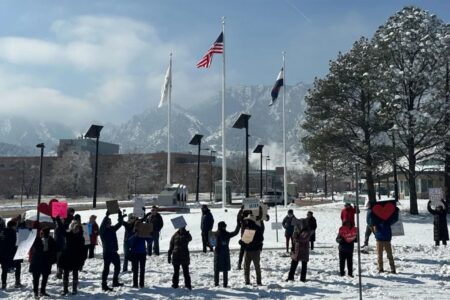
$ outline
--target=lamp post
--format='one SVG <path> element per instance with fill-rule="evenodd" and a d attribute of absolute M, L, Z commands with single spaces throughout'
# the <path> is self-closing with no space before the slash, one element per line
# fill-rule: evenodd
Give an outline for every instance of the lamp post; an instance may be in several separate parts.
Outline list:
<path fill-rule="evenodd" d="M 40 203 L 41 203 L 42 185 L 43 164 L 43 158 L 44 150 L 45 146 L 44 143 L 41 143 L 36 145 L 37 148 L 40 148 L 40 167 L 38 193 L 38 198 L 37 213 L 37 217 L 36 219 L 39 223 L 39 212 L 38 208 Z"/>
<path fill-rule="evenodd" d="M 267 195 L 268 179 L 267 181 L 268 177 L 267 174 L 268 176 L 267 170 L 268 172 L 267 163 L 269 160 L 270 162 L 270 156 L 269 155 L 265 156 L 266 171 L 265 178 L 265 191 Z"/>
<path fill-rule="evenodd" d="M 198 145 L 197 165 L 197 170 L 196 189 L 196 201 L 198 204 L 199 200 L 199 186 L 200 168 L 200 158 L 201 144 L 201 140 L 203 136 L 203 135 L 196 134 L 191 140 L 189 143 L 189 144 L 194 145 Z"/>
<path fill-rule="evenodd" d="M 248 121 L 251 116 L 252 115 L 246 114 L 240 114 L 240 115 L 233 125 L 232 127 L 237 129 L 241 129 L 245 128 L 245 132 L 246 148 L 245 147 L 246 155 L 246 178 L 245 195 L 247 199 L 249 196 L 249 163 L 248 142 L 248 136 L 249 138 L 248 131 Z"/>
<path fill-rule="evenodd" d="M 264 145 L 259 144 L 254 150 L 253 153 L 259 153 L 260 155 L 260 198 L 262 198 L 263 194 L 263 186 L 262 171 L 262 167 L 263 153 L 263 149 Z"/>
<path fill-rule="evenodd" d="M 96 140 L 96 150 L 95 161 L 94 178 L 94 182 L 93 201 L 93 208 L 96 208 L 97 189 L 98 171 L 98 159 L 99 145 L 99 141 L 100 133 L 103 127 L 104 126 L 98 125 L 91 125 L 86 134 L 85 133 L 85 137 L 90 138 L 95 138 Z"/>
<path fill-rule="evenodd" d="M 399 200 L 398 178 L 397 175 L 397 161 L 396 148 L 396 144 L 395 135 L 398 130 L 398 128 L 396 124 L 394 124 L 390 130 L 391 130 L 392 134 L 393 156 L 393 165 L 394 185 L 394 193 L 395 201 L 398 202 Z"/>

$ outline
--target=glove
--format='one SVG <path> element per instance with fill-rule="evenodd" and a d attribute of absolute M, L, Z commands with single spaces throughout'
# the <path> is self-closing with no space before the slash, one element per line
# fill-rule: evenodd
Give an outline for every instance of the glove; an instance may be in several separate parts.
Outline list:
<path fill-rule="evenodd" d="M 172 261 L 171 256 L 168 256 L 168 262 L 170 265 Z"/>

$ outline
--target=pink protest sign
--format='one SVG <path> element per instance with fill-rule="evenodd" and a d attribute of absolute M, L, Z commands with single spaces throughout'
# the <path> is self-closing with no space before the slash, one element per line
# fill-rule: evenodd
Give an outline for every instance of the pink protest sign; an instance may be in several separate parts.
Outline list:
<path fill-rule="evenodd" d="M 59 216 L 59 217 L 64 219 L 67 218 L 67 214 L 68 204 L 67 202 L 53 202 L 51 208 L 51 215 L 52 217 L 56 217 Z"/>

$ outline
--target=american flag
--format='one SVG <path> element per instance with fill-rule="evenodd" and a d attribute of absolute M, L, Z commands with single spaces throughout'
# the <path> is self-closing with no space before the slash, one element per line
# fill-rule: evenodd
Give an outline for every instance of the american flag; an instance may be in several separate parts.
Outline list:
<path fill-rule="evenodd" d="M 220 54 L 224 52 L 223 33 L 222 31 L 219 36 L 210 48 L 197 64 L 196 67 L 199 68 L 209 68 L 212 62 L 212 61 L 213 54 Z"/>

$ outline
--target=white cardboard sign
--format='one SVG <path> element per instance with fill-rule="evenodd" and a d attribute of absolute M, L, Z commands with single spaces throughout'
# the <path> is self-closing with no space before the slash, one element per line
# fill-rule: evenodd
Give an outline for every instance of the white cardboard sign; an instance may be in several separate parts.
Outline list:
<path fill-rule="evenodd" d="M 444 198 L 442 188 L 430 188 L 428 189 L 429 199 L 433 205 L 435 207 L 439 205 L 443 205 L 440 200 Z"/>
<path fill-rule="evenodd" d="M 37 232 L 36 228 L 32 230 L 26 229 L 20 229 L 19 232 L 19 236 L 21 236 L 21 241 L 19 242 L 17 250 L 13 259 L 15 260 L 19 260 L 26 259 L 31 248 L 36 238 Z"/>
<path fill-rule="evenodd" d="M 145 214 L 145 212 L 143 208 L 145 207 L 145 203 L 143 198 L 137 197 L 135 198 L 134 199 L 133 214 L 138 218 L 143 218 Z"/>
<path fill-rule="evenodd" d="M 175 229 L 177 229 L 182 228 L 187 226 L 187 224 L 183 216 L 181 216 L 171 219 L 171 221 Z"/>
<path fill-rule="evenodd" d="M 246 198 L 243 200 L 244 210 L 250 210 L 259 209 L 260 203 L 260 199 L 256 198 Z"/>
<path fill-rule="evenodd" d="M 392 236 L 403 236 L 405 235 L 404 230 L 403 223 L 399 214 L 399 218 L 397 222 L 392 225 L 391 224 L 391 228 Z"/>

